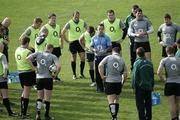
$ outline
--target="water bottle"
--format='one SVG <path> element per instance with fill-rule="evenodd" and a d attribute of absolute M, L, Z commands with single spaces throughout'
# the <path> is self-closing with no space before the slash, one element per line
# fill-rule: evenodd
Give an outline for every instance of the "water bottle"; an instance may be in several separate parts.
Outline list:
<path fill-rule="evenodd" d="M 159 105 L 160 103 L 160 93 L 158 92 L 152 92 L 152 106 Z"/>

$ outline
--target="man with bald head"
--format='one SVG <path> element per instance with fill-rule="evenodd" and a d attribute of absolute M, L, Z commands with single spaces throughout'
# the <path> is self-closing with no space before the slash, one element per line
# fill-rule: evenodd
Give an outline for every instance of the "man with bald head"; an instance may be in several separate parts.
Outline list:
<path fill-rule="evenodd" d="M 135 62 L 133 67 L 132 80 L 132 86 L 135 92 L 135 96 L 137 109 L 138 110 L 139 120 L 151 120 L 152 118 L 152 106 L 151 93 L 153 89 L 154 83 L 154 74 L 153 65 L 145 56 L 145 51 L 143 47 L 139 47 L 138 49 L 137 47 L 136 53 L 138 56 L 138 57 Z"/>
<path fill-rule="evenodd" d="M 10 26 L 11 22 L 10 18 L 7 17 L 5 18 L 4 19 L 1 24 L 2 24 L 3 29 L 2 33 L 3 31 L 3 40 L 4 48 L 3 52 L 7 59 L 8 62 L 8 43 L 10 42 L 9 37 L 9 28 L 8 27 Z"/>

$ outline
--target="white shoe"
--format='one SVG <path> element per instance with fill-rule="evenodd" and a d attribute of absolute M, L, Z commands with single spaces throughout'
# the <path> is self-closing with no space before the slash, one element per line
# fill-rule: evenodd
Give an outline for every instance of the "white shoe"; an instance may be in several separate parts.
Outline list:
<path fill-rule="evenodd" d="M 96 84 L 97 83 L 93 82 L 89 85 L 92 87 L 96 86 Z"/>
<path fill-rule="evenodd" d="M 76 80 L 76 76 L 74 74 L 72 77 L 73 80 Z"/>

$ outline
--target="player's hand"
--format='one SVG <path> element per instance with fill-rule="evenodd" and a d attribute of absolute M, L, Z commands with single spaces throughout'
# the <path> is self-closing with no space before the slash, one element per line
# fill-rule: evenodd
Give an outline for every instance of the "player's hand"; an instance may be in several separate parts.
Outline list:
<path fill-rule="evenodd" d="M 162 41 L 158 43 L 162 46 L 165 46 L 163 41 Z"/>
<path fill-rule="evenodd" d="M 140 32 L 139 35 L 139 37 L 143 37 L 144 36 L 148 34 L 145 32 Z"/>
<path fill-rule="evenodd" d="M 108 76 L 101 76 L 102 80 L 105 80 L 107 77 Z"/>
<path fill-rule="evenodd" d="M 7 79 L 7 75 L 3 74 L 2 78 L 3 77 L 5 79 Z"/>
<path fill-rule="evenodd" d="M 37 67 L 34 66 L 32 69 L 32 71 L 38 72 L 37 71 Z"/>
<path fill-rule="evenodd" d="M 139 37 L 140 37 L 140 34 L 138 33 L 134 36 Z"/>
<path fill-rule="evenodd" d="M 8 45 L 9 41 L 5 40 L 3 40 L 3 43 L 7 45 Z"/>
<path fill-rule="evenodd" d="M 52 74 L 52 78 L 55 79 L 56 79 L 57 76 L 54 74 Z"/>
<path fill-rule="evenodd" d="M 93 52 L 98 53 L 99 51 L 100 50 L 94 49 L 93 48 Z"/>
<path fill-rule="evenodd" d="M 90 51 L 90 49 L 86 47 L 83 49 L 86 51 Z"/>

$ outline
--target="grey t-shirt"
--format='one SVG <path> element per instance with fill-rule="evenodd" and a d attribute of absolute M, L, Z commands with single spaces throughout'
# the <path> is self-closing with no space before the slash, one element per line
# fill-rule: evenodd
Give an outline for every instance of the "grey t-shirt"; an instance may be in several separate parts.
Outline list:
<path fill-rule="evenodd" d="M 59 64 L 59 62 L 58 58 L 54 55 L 48 52 L 36 52 L 30 55 L 31 60 L 36 59 L 37 63 L 37 73 L 36 78 L 52 78 L 51 72 L 49 71 L 49 67 L 53 64 Z"/>
<path fill-rule="evenodd" d="M 99 65 L 103 65 L 105 66 L 106 74 L 107 77 L 105 81 L 107 82 L 116 83 L 120 83 L 122 81 L 122 77 L 123 73 L 126 73 L 127 72 L 127 68 L 123 59 L 117 54 L 114 54 L 107 56 L 101 61 Z"/>
<path fill-rule="evenodd" d="M 163 67 L 165 68 L 166 76 L 167 79 L 166 80 L 167 83 L 180 83 L 180 58 L 178 58 L 173 56 L 169 56 L 167 57 L 162 59 L 160 63 L 160 66 L 159 66 L 161 70 Z"/>
<path fill-rule="evenodd" d="M 0 57 L 1 63 L 0 64 L 4 65 L 3 66 L 3 70 L 4 68 L 4 66 L 8 66 L 7 60 L 5 55 L 3 54 L 1 58 Z M 7 82 L 7 79 L 4 79 L 2 74 L 1 76 L 0 74 L 0 82 Z"/>
<path fill-rule="evenodd" d="M 176 38 L 177 32 L 180 32 L 180 26 L 179 26 L 174 23 L 170 24 L 172 25 L 166 25 L 165 23 L 161 25 L 158 30 L 160 33 L 161 31 L 163 35 L 163 39 L 162 39 L 165 46 L 169 46 L 173 45 L 176 41 Z"/>
<path fill-rule="evenodd" d="M 150 30 L 152 26 L 151 22 L 146 18 L 145 17 L 141 20 L 139 20 L 135 19 L 131 21 L 128 32 L 131 31 L 129 32 L 135 33 L 142 32 L 146 32 Z M 147 35 L 145 35 L 141 37 L 136 37 L 135 35 L 135 42 L 148 42 L 149 40 L 149 36 Z"/>

